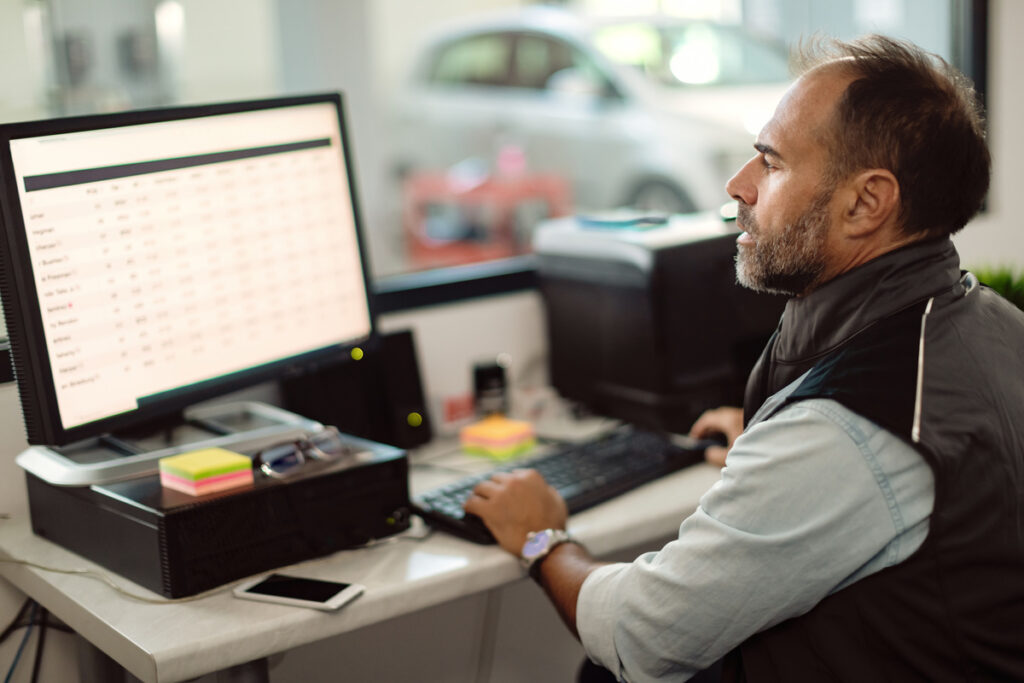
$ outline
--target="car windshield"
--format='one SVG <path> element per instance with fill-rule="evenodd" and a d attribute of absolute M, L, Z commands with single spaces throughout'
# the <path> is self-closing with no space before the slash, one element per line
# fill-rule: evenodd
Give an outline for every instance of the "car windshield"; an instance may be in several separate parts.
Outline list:
<path fill-rule="evenodd" d="M 750 34 L 737 27 L 700 22 L 670 25 L 631 22 L 603 26 L 595 32 L 594 39 L 600 50 L 614 61 L 634 67 L 660 83 L 673 87 L 723 85 L 742 85 L 783 82 L 791 79 L 786 50 Z"/>

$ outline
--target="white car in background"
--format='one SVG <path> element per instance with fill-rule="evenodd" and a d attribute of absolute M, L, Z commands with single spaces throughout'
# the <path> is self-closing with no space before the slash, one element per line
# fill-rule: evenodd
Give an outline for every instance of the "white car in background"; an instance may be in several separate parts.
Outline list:
<path fill-rule="evenodd" d="M 576 209 L 606 209 L 623 206 L 678 213 L 719 207 L 727 199 L 723 184 L 753 153 L 752 142 L 791 80 L 786 49 L 756 37 L 737 26 L 662 18 L 590 20 L 558 8 L 533 7 L 449 27 L 426 43 L 396 101 L 392 145 L 393 163 L 399 176 L 418 171 L 443 171 L 469 159 L 495 170 L 498 158 L 511 148 L 530 172 L 556 173 L 569 181 Z"/>

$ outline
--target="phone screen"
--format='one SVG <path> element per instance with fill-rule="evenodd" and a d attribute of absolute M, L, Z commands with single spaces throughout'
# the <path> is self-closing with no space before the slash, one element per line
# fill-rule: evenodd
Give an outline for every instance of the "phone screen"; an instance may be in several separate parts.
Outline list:
<path fill-rule="evenodd" d="M 271 574 L 261 582 L 248 588 L 246 592 L 324 603 L 343 590 L 348 588 L 350 584 L 326 581 L 275 574 Z"/>

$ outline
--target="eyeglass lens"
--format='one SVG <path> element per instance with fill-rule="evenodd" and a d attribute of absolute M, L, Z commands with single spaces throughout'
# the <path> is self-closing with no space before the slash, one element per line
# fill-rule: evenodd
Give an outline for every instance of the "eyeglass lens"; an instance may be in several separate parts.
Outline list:
<path fill-rule="evenodd" d="M 270 447 L 260 452 L 259 457 L 261 467 L 269 469 L 276 474 L 283 474 L 302 464 L 305 459 L 302 451 L 298 449 L 294 443 L 287 443 Z"/>
<path fill-rule="evenodd" d="M 337 430 L 332 428 L 328 428 L 311 435 L 307 442 L 312 446 L 313 450 L 308 453 L 311 457 L 318 458 L 334 458 L 346 452 L 347 448 Z"/>

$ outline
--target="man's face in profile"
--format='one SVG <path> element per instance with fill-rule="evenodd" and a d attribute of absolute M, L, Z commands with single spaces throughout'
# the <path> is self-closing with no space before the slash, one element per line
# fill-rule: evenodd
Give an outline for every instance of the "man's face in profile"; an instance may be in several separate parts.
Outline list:
<path fill-rule="evenodd" d="M 777 231 L 765 231 L 758 223 L 751 206 L 740 201 L 737 220 L 754 239 L 753 245 L 739 244 L 736 260 L 737 278 L 740 284 L 753 290 L 794 296 L 802 294 L 818 282 L 825 269 L 825 251 L 830 219 L 827 209 L 832 190 L 826 189 L 816 195 L 803 213 Z"/>
<path fill-rule="evenodd" d="M 834 186 L 827 182 L 828 150 L 821 132 L 827 125 L 837 97 L 845 87 L 844 79 L 825 69 L 804 76 L 794 84 L 780 103 L 772 119 L 759 134 L 755 147 L 758 152 L 727 184 L 726 189 L 738 202 L 737 224 L 744 231 L 738 239 L 737 278 L 741 284 L 755 290 L 795 295 L 806 294 L 824 281 L 829 266 Z"/>

